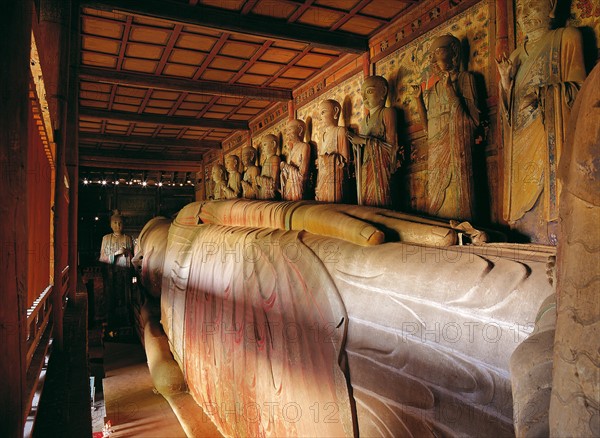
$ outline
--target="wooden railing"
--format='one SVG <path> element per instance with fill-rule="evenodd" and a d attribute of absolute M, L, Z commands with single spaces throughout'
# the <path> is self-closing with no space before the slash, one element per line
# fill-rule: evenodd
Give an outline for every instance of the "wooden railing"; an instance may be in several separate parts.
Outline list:
<path fill-rule="evenodd" d="M 46 373 L 42 372 L 47 365 L 47 360 L 51 343 L 53 328 L 57 322 L 53 320 L 53 295 L 60 294 L 60 306 L 64 308 L 68 287 L 70 269 L 67 265 L 61 272 L 60 278 L 56 279 L 55 285 L 48 285 L 27 311 L 26 344 L 26 378 L 25 407 L 24 412 L 25 420 L 24 437 L 31 436 L 37 412 L 37 404 L 43 388 Z M 62 315 L 62 311 L 57 314 Z"/>
<path fill-rule="evenodd" d="M 27 369 L 29 370 L 34 353 L 39 344 L 41 339 L 49 324 L 52 308 L 52 304 L 50 299 L 53 289 L 53 285 L 48 285 L 47 287 L 34 302 L 27 312 L 27 335 L 26 339 L 27 351 L 26 355 L 27 361 Z"/>

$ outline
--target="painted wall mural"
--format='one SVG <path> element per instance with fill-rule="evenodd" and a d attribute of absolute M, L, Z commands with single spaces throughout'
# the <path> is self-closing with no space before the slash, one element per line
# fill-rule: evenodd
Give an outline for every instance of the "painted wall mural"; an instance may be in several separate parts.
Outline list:
<path fill-rule="evenodd" d="M 461 40 L 462 46 L 463 69 L 478 73 L 490 92 L 491 83 L 490 54 L 490 36 L 493 31 L 490 27 L 490 2 L 486 0 L 449 20 L 445 24 L 426 34 L 416 39 L 402 48 L 376 63 L 376 73 L 385 77 L 390 85 L 390 103 L 397 108 L 402 108 L 408 126 L 418 123 L 417 107 L 412 97 L 412 85 L 422 84 L 426 92 L 434 84 L 437 79 L 431 71 L 429 64 L 428 49 L 434 39 L 438 36 L 450 33 Z M 466 57 L 469 61 L 464 65 Z"/>
<path fill-rule="evenodd" d="M 357 130 L 364 118 L 363 104 L 360 92 L 361 86 L 365 75 L 361 73 L 355 75 L 343 82 L 338 86 L 322 94 L 316 99 L 297 109 L 297 117 L 307 123 L 308 140 L 314 142 L 321 137 L 321 133 L 322 125 L 319 119 L 318 110 L 319 104 L 323 101 L 329 99 L 337 100 L 342 107 L 342 114 L 340 120 L 340 126 L 350 127 Z"/>

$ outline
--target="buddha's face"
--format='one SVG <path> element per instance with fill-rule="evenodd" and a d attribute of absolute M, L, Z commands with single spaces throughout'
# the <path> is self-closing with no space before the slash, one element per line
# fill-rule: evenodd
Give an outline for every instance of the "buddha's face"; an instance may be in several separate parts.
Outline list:
<path fill-rule="evenodd" d="M 516 7 L 516 13 L 517 21 L 523 33 L 527 35 L 535 31 L 549 28 L 551 8 L 550 0 L 517 0 Z"/>
<path fill-rule="evenodd" d="M 111 228 L 114 234 L 118 235 L 122 234 L 123 228 L 123 223 L 121 218 L 114 218 L 112 219 L 111 220 Z"/>
<path fill-rule="evenodd" d="M 367 109 L 371 109 L 375 108 L 379 106 L 383 106 L 386 98 L 387 89 L 382 85 L 378 83 L 374 82 L 364 82 L 361 92 L 364 104 Z"/>

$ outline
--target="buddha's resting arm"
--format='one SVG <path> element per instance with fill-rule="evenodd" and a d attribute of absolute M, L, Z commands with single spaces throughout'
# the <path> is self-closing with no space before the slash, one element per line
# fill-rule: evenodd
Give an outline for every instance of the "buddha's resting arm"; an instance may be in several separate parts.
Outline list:
<path fill-rule="evenodd" d="M 393 212 L 388 209 L 339 204 L 320 204 L 308 201 L 292 202 L 272 202 L 241 200 L 234 200 L 216 203 L 194 203 L 187 206 L 190 210 L 189 215 L 196 216 L 204 223 L 224 225 L 276 228 L 284 230 L 303 230 L 319 235 L 338 238 L 364 246 L 380 244 L 386 241 L 396 241 L 435 246 L 449 246 L 457 243 L 457 234 L 447 222 L 439 221 L 406 214 Z"/>

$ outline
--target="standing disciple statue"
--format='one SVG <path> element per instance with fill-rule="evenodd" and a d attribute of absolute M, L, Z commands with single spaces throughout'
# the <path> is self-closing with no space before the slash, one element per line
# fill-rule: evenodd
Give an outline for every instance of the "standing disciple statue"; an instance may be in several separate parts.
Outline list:
<path fill-rule="evenodd" d="M 557 5 L 557 0 L 516 0 L 516 19 L 525 37 L 523 43 L 508 58 L 504 55 L 497 59 L 500 82 L 499 95 L 503 126 L 504 151 L 504 184 L 503 217 L 512 227 L 539 243 L 556 243 L 556 232 L 558 213 L 557 203 L 559 191 L 557 183 L 556 170 L 564 144 L 565 134 L 571 108 L 578 90 L 585 78 L 585 72 L 581 33 L 575 28 L 570 27 L 550 30 L 550 23 Z"/>
<path fill-rule="evenodd" d="M 225 159 L 225 167 L 228 174 L 227 181 L 227 185 L 224 189 L 224 197 L 228 199 L 232 199 L 237 198 L 241 195 L 242 190 L 241 185 L 241 174 L 238 169 L 239 169 L 239 157 L 236 155 L 228 155 Z"/>
<path fill-rule="evenodd" d="M 310 145 L 303 141 L 306 130 L 306 124 L 301 120 L 296 119 L 289 121 L 286 127 L 286 134 L 290 146 L 290 150 L 287 158 L 287 162 L 282 161 L 280 165 L 281 171 L 281 180 L 282 196 L 284 200 L 291 201 L 302 200 L 308 179 L 310 160 Z"/>
<path fill-rule="evenodd" d="M 213 199 L 216 200 L 226 199 L 227 184 L 226 175 L 227 173 L 225 168 L 222 164 L 216 163 L 212 165 L 213 195 Z"/>
<path fill-rule="evenodd" d="M 341 114 L 341 106 L 336 100 L 328 99 L 321 102 L 319 106 L 319 113 L 323 129 L 318 145 L 317 172 L 317 183 L 315 193 L 315 200 L 320 201 L 338 203 L 344 201 L 348 190 L 350 154 L 346 128 L 338 125 Z"/>
<path fill-rule="evenodd" d="M 461 55 L 461 42 L 455 37 L 449 34 L 435 38 L 429 50 L 433 72 L 440 78 L 430 90 L 423 91 L 420 85 L 414 86 L 418 111 L 428 139 L 428 152 L 427 211 L 429 215 L 450 219 L 469 220 L 473 218 L 474 200 L 474 190 L 472 160 L 472 148 L 474 144 L 474 133 L 479 123 L 478 103 L 475 80 L 471 72 L 459 71 Z"/>
<path fill-rule="evenodd" d="M 277 156 L 278 144 L 278 138 L 272 134 L 268 134 L 262 138 L 262 152 L 265 156 L 262 167 L 261 175 L 256 177 L 256 184 L 258 188 L 258 198 L 264 200 L 274 200 L 277 196 L 279 192 L 280 176 L 280 165 L 281 160 L 278 154 Z"/>
<path fill-rule="evenodd" d="M 361 92 L 364 104 L 369 113 L 365 118 L 360 134 L 349 132 L 348 137 L 353 144 L 356 156 L 358 205 L 381 206 L 386 207 L 392 204 L 390 181 L 392 173 L 396 170 L 398 161 L 397 156 L 399 151 L 397 133 L 395 109 L 384 106 L 389 88 L 386 78 L 379 76 L 368 76 L 362 85 Z"/>
<path fill-rule="evenodd" d="M 257 196 L 257 190 L 255 186 L 256 177 L 260 175 L 260 169 L 255 165 L 256 161 L 256 149 L 250 145 L 242 149 L 242 163 L 244 167 L 244 171 L 243 178 L 241 182 L 242 190 L 242 197 L 250 199 L 255 199 Z"/>
<path fill-rule="evenodd" d="M 103 270 L 104 291 L 105 297 L 108 297 L 109 306 L 108 311 L 108 323 L 111 327 L 124 326 L 129 324 L 129 296 L 131 276 L 131 260 L 133 253 L 133 242 L 131 236 L 123 234 L 123 219 L 118 209 L 114 210 L 110 220 L 112 233 L 103 236 L 99 260 L 104 263 Z"/>

